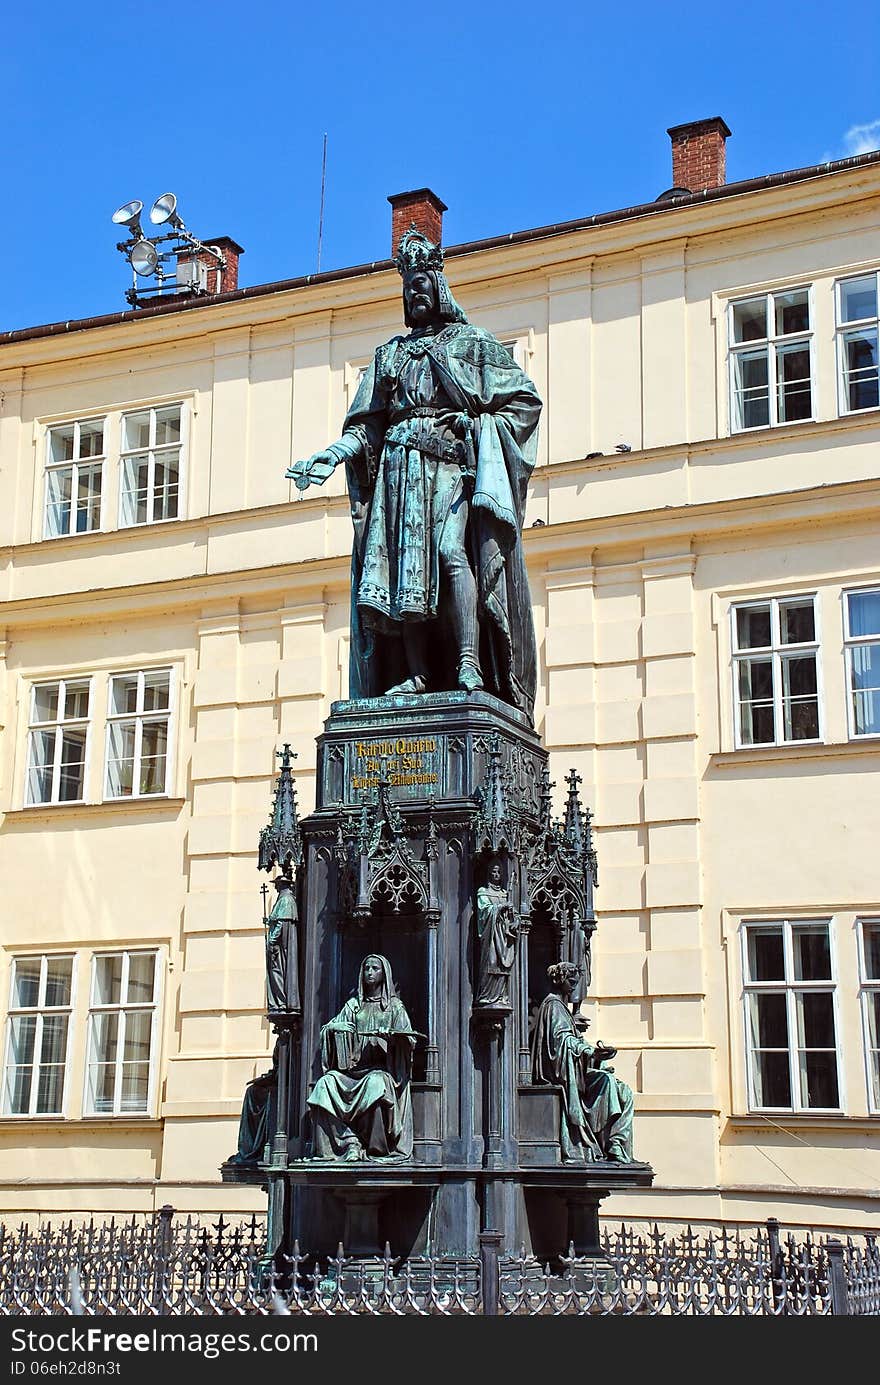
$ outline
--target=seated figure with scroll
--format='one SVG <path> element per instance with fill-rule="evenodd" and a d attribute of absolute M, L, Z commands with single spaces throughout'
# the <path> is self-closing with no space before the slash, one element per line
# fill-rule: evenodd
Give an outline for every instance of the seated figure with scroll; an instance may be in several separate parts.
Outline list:
<path fill-rule="evenodd" d="M 368 1158 L 398 1160 L 412 1157 L 413 1129 L 410 1083 L 415 1036 L 407 1013 L 395 990 L 390 964 L 382 955 L 370 954 L 361 961 L 356 996 L 351 997 L 336 1016 L 321 1028 L 321 1057 L 323 1072 L 307 1098 L 314 1130 L 314 1158 L 354 1162 Z"/>
<path fill-rule="evenodd" d="M 580 975 L 579 967 L 571 963 L 562 962 L 550 966 L 547 972 L 551 987 L 538 1012 L 532 1039 L 532 1079 L 535 1084 L 557 1084 L 562 1090 L 562 1111 L 560 1145 L 564 1162 L 587 1162 L 601 1160 L 616 1162 L 632 1162 L 633 1094 L 629 1086 L 602 1065 L 618 1051 L 610 1046 L 588 1044 L 578 1031 L 586 1028 L 588 1021 L 581 1017 L 579 1025 L 570 1012 L 569 1005 Z"/>

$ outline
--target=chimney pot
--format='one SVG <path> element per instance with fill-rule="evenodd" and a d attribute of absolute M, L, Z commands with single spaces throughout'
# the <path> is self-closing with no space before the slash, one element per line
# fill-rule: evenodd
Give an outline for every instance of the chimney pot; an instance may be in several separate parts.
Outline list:
<path fill-rule="evenodd" d="M 428 187 L 388 196 L 392 209 L 391 257 L 395 256 L 402 237 L 412 224 L 435 244 L 442 244 L 442 216 L 448 207 Z"/>
<path fill-rule="evenodd" d="M 670 127 L 668 131 L 672 144 L 673 186 L 694 193 L 722 186 L 726 180 L 726 139 L 732 134 L 724 120 L 718 116 Z"/>

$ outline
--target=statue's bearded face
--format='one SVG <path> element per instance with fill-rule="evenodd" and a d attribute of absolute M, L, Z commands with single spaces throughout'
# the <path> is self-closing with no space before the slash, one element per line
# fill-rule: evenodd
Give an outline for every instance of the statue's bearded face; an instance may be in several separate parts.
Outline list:
<path fill-rule="evenodd" d="M 403 294 L 406 320 L 414 327 L 425 326 L 436 317 L 438 312 L 437 294 L 434 280 L 427 270 L 415 269 L 407 272 L 403 281 Z"/>

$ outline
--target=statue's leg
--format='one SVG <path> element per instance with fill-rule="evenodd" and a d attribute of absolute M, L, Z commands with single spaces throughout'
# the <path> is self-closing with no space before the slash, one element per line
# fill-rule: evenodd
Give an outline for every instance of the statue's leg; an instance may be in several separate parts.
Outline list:
<path fill-rule="evenodd" d="M 320 1159 L 355 1161 L 364 1158 L 364 1150 L 355 1132 L 340 1119 L 323 1109 L 311 1107 L 313 1130 L 314 1156 Z"/>
<path fill-rule="evenodd" d="M 402 682 L 387 689 L 387 695 L 402 693 L 423 693 L 427 687 L 427 634 L 425 622 L 409 620 L 402 623 L 404 649 L 410 676 Z"/>
<path fill-rule="evenodd" d="M 463 479 L 461 479 L 442 531 L 439 550 L 441 569 L 445 578 L 448 591 L 449 613 L 455 648 L 458 686 L 467 691 L 481 689 L 484 685 L 479 662 L 478 644 L 477 593 L 476 582 L 468 558 L 466 541 L 469 507 Z"/>

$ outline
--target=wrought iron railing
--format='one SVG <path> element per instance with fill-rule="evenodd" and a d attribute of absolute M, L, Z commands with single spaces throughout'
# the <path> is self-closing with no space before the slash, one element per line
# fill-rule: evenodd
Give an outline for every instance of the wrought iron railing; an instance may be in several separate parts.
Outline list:
<path fill-rule="evenodd" d="M 598 1258 L 563 1257 L 556 1265 L 543 1265 L 529 1255 L 501 1256 L 496 1232 L 483 1233 L 480 1256 L 468 1258 L 414 1257 L 402 1261 L 387 1251 L 376 1259 L 348 1258 L 341 1246 L 335 1256 L 320 1261 L 299 1251 L 273 1262 L 264 1253 L 264 1224 L 260 1219 L 204 1224 L 191 1217 L 176 1220 L 170 1207 L 153 1218 L 13 1229 L 0 1225 L 0 1314 L 255 1315 L 281 1313 L 309 1315 L 355 1314 L 440 1315 L 818 1315 L 837 1313 L 880 1315 L 880 1249 L 873 1234 L 835 1238 L 781 1233 L 775 1219 L 747 1234 L 726 1228 L 669 1235 L 659 1231 L 605 1230 Z"/>

